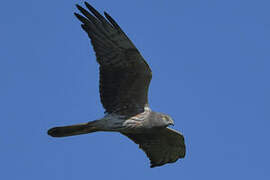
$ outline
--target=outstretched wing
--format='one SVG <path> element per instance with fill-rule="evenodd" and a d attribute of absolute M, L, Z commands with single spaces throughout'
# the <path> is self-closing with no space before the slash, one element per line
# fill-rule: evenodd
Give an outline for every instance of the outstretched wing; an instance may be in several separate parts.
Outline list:
<path fill-rule="evenodd" d="M 171 163 L 175 162 L 180 158 L 184 158 L 186 150 L 184 139 L 183 135 L 179 132 L 170 128 L 166 128 L 161 130 L 154 133 L 136 134 L 132 134 L 122 133 L 125 135 L 137 144 L 139 144 L 139 146 L 146 154 L 150 160 L 151 164 L 151 168 L 158 166 L 161 166 L 167 163 Z"/>
<path fill-rule="evenodd" d="M 77 7 L 84 16 L 75 13 L 76 17 L 83 23 L 81 26 L 90 38 L 97 57 L 97 61 L 100 65 L 100 93 L 101 101 L 107 113 L 118 113 L 116 114 L 131 116 L 143 112 L 145 107 L 148 103 L 148 88 L 152 75 L 151 70 L 137 49 L 113 19 L 105 12 L 106 19 L 93 8 L 93 7 L 86 2 L 84 3 L 90 12 L 89 12 L 77 4 Z"/>

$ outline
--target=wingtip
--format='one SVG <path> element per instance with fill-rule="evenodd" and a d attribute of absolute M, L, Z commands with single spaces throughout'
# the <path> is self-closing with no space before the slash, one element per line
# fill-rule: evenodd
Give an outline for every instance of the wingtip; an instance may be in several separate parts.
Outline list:
<path fill-rule="evenodd" d="M 83 23 L 87 23 L 87 19 L 81 15 L 75 12 L 74 15 Z"/>
<path fill-rule="evenodd" d="M 151 164 L 150 167 L 151 168 L 159 167 L 165 164 Z"/>
<path fill-rule="evenodd" d="M 94 9 L 95 11 L 94 7 L 89 4 L 89 3 L 85 1 L 84 3 L 86 7 L 90 9 Z"/>
<path fill-rule="evenodd" d="M 84 1 L 84 4 L 87 6 L 93 7 L 86 1 Z"/>
<path fill-rule="evenodd" d="M 94 7 L 85 1 L 85 3 L 84 1 L 86 8 L 87 6 L 87 9 L 91 11 L 96 17 L 101 18 L 102 16 Z"/>
<path fill-rule="evenodd" d="M 75 4 L 76 8 L 80 10 L 82 8 L 79 4 Z"/>
<path fill-rule="evenodd" d="M 152 164 L 151 163 L 150 168 L 154 168 L 159 166 L 161 165 Z"/>
<path fill-rule="evenodd" d="M 75 12 L 74 11 L 74 15 L 78 18 L 79 18 L 80 14 L 79 14 Z"/>
<path fill-rule="evenodd" d="M 154 168 L 162 165 L 163 164 L 155 163 L 154 161 L 150 160 L 150 168 Z"/>

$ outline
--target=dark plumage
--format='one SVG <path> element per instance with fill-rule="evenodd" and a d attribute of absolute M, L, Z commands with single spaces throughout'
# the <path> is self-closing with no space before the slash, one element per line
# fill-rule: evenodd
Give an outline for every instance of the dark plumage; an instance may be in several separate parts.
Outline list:
<path fill-rule="evenodd" d="M 102 118 L 97 120 L 82 124 L 52 128 L 47 133 L 54 137 L 62 137 L 90 133 L 98 131 L 102 131 L 119 132 L 126 136 L 139 145 L 139 146 L 147 155 L 151 162 L 151 167 L 160 166 L 168 163 L 172 163 L 185 156 L 185 150 L 184 137 L 178 132 L 166 126 L 173 125 L 173 120 L 167 115 L 153 111 L 149 108 L 148 101 L 148 88 L 152 77 L 152 73 L 150 68 L 135 46 L 129 39 L 112 17 L 105 12 L 106 19 L 93 8 L 92 6 L 85 2 L 88 11 L 78 5 L 77 6 L 82 15 L 75 13 L 75 15 L 82 23 L 81 27 L 88 35 L 95 51 L 100 72 L 100 86 L 99 84 L 101 102 L 106 111 L 106 115 Z"/>

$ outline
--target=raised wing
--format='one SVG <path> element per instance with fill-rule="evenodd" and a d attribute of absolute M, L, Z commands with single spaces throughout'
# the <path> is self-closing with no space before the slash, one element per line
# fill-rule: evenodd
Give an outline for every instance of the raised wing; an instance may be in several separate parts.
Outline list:
<path fill-rule="evenodd" d="M 86 2 L 84 3 L 90 12 L 89 12 L 77 4 L 77 7 L 84 16 L 75 13 L 76 17 L 83 23 L 81 26 L 90 38 L 97 57 L 97 61 L 100 65 L 100 93 L 101 101 L 107 113 L 116 113 L 122 115 L 131 116 L 143 112 L 146 105 L 148 105 L 148 89 L 152 75 L 151 70 L 137 49 L 113 19 L 105 12 L 106 19 L 93 8 L 93 7 Z"/>
<path fill-rule="evenodd" d="M 134 134 L 130 134 L 122 133 L 125 135 L 137 144 L 139 144 L 139 146 L 146 154 L 150 160 L 151 164 L 151 168 L 164 165 L 164 164 L 176 162 L 179 158 L 184 158 L 186 150 L 184 139 L 183 135 L 176 131 L 170 128 L 166 128 L 161 130 L 154 133 Z"/>

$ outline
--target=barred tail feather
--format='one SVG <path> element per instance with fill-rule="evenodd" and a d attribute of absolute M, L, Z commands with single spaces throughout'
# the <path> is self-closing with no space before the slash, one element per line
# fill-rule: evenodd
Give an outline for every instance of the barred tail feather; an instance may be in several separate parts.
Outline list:
<path fill-rule="evenodd" d="M 97 128 L 94 124 L 95 121 L 87 123 L 73 125 L 69 126 L 56 127 L 49 129 L 47 133 L 51 136 L 54 137 L 61 137 L 72 136 L 77 135 L 90 133 L 94 132 L 101 131 L 101 129 Z"/>

